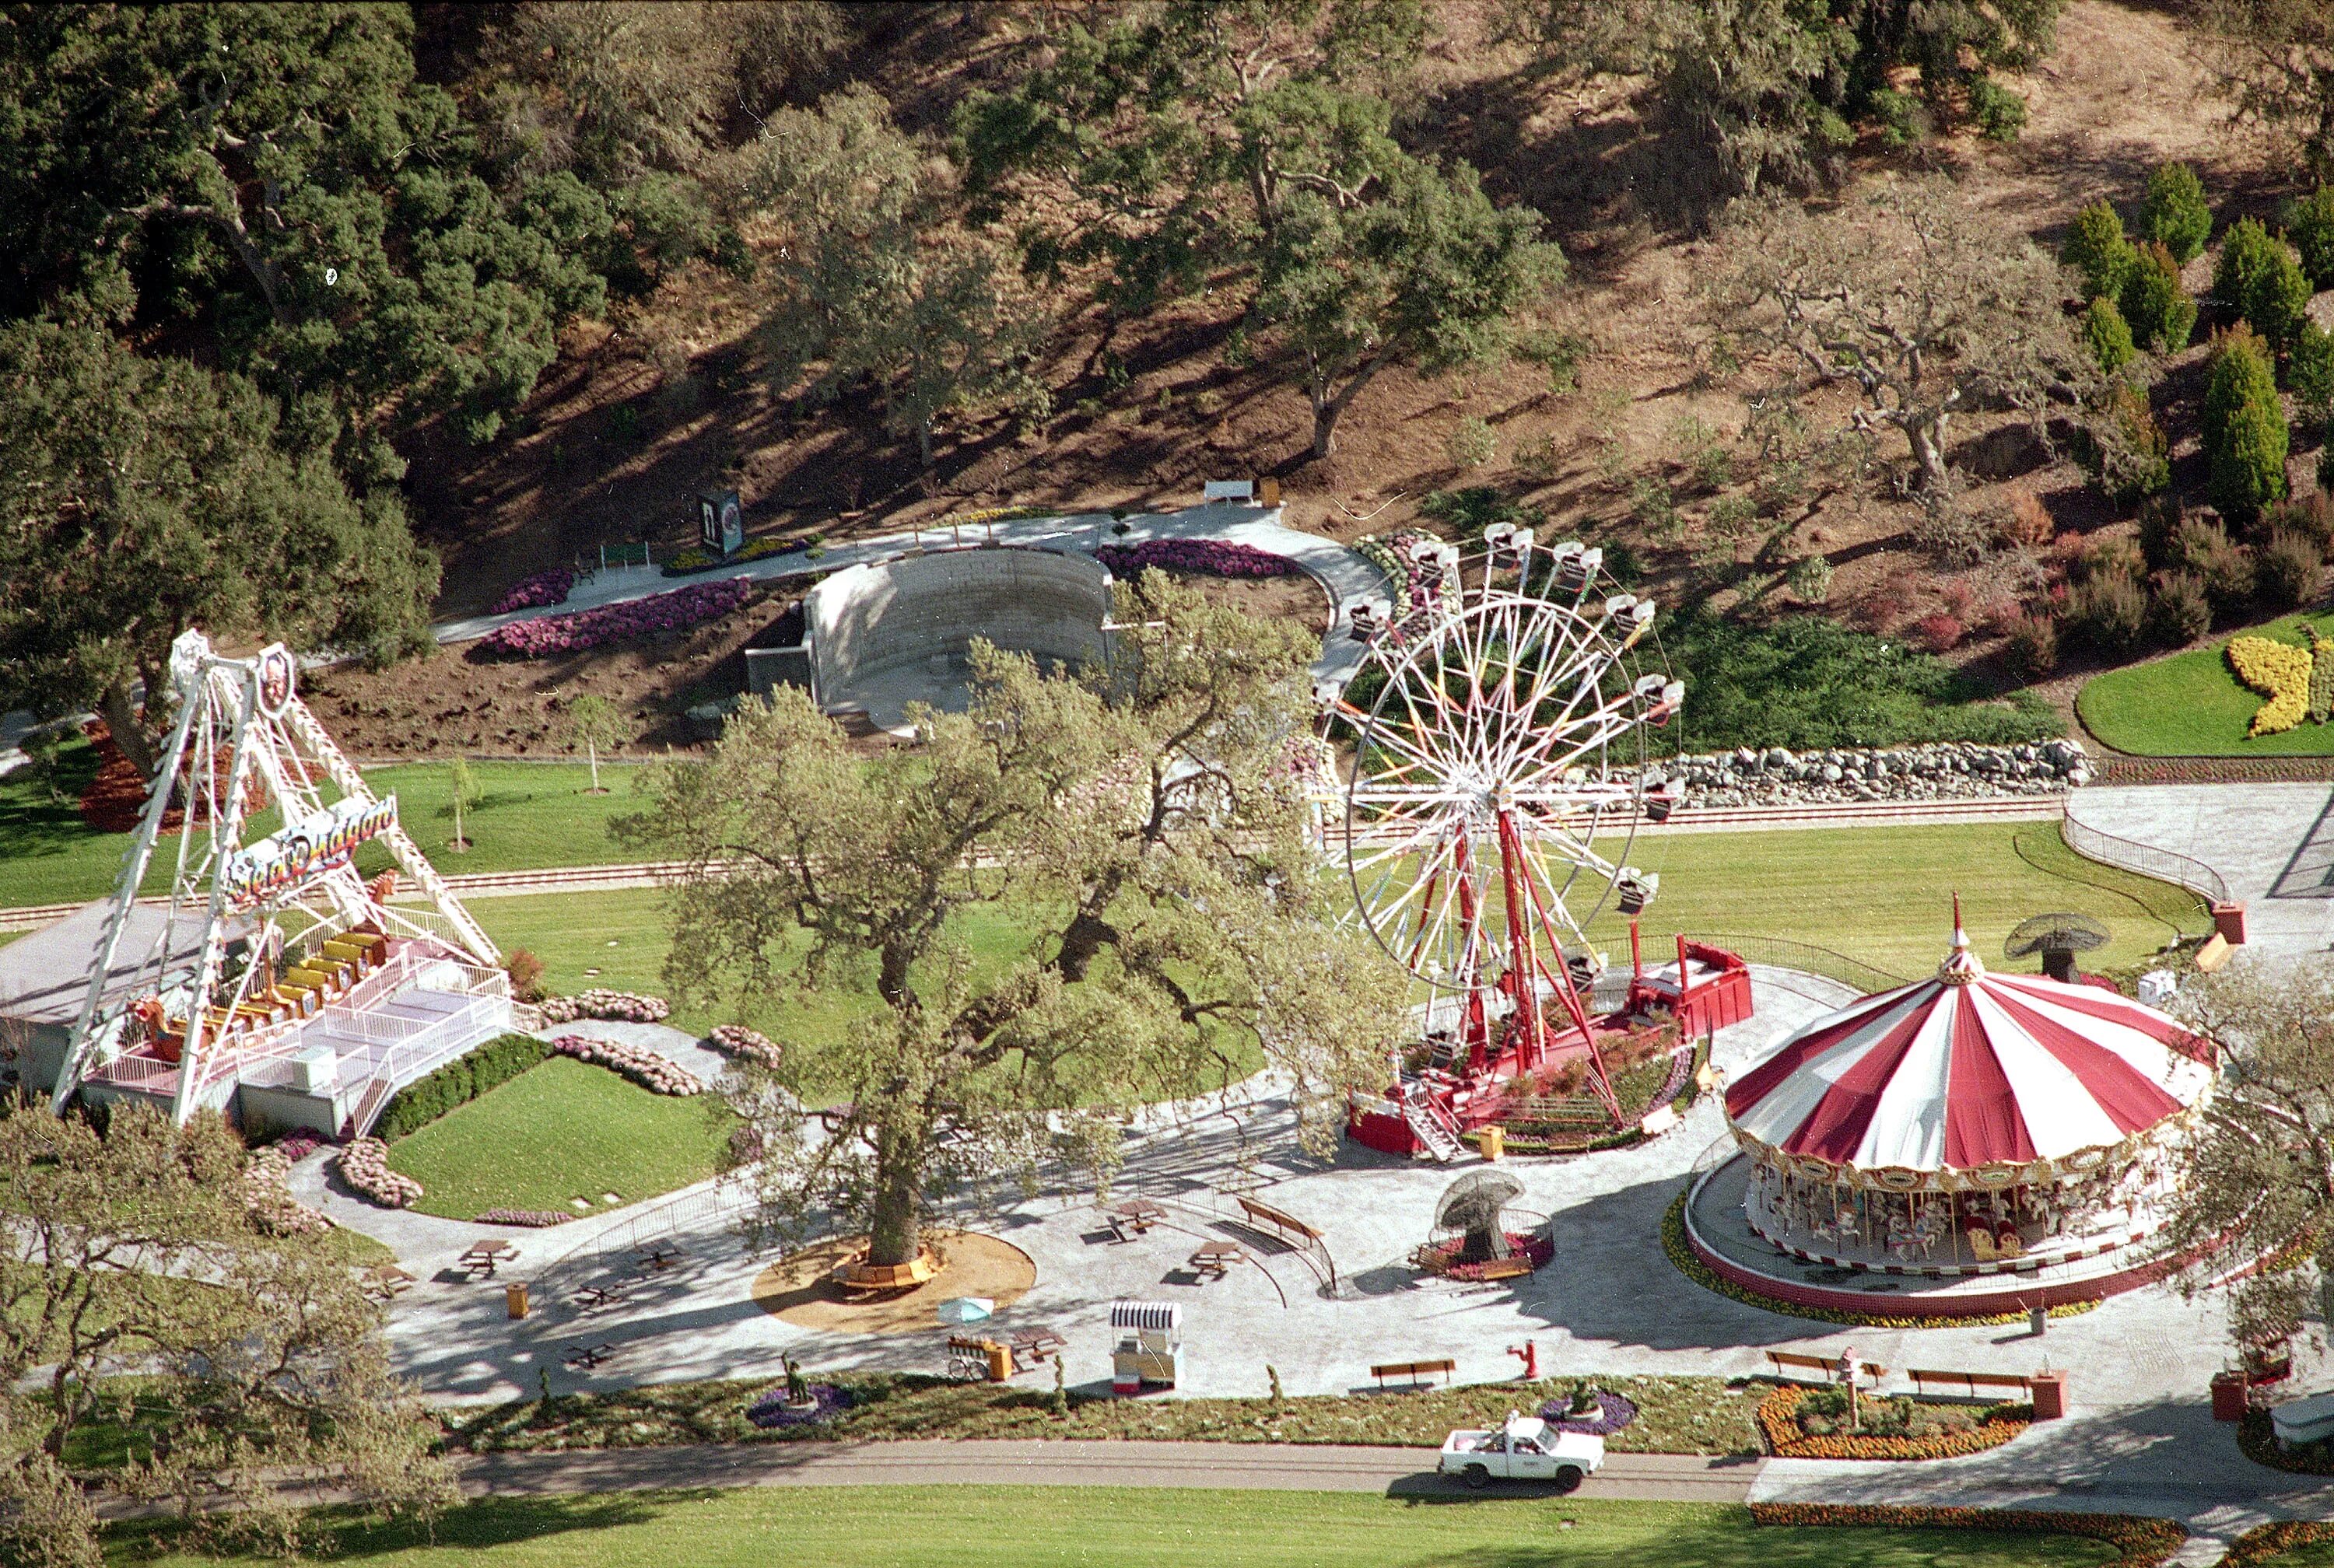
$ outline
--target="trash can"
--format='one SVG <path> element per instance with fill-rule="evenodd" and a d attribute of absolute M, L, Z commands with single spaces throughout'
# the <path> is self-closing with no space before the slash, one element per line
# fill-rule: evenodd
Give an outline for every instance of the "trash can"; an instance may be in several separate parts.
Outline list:
<path fill-rule="evenodd" d="M 507 1314 L 513 1320 L 526 1318 L 529 1313 L 528 1284 L 524 1282 L 513 1282 L 506 1285 Z"/>
<path fill-rule="evenodd" d="M 2216 1373 L 2211 1380 L 2210 1388 L 2212 1414 L 2214 1420 L 2223 1422 L 2241 1422 L 2246 1412 L 2248 1401 L 2247 1380 L 2241 1371 L 2231 1369 Z"/>
<path fill-rule="evenodd" d="M 1002 1382 L 1008 1380 L 1013 1372 L 1012 1355 L 1008 1346 L 996 1342 L 984 1342 L 989 1379 L 992 1381 Z"/>
<path fill-rule="evenodd" d="M 1478 1130 L 1477 1137 L 1481 1158 L 1487 1161 L 1497 1161 L 1504 1157 L 1504 1127 L 1497 1124 L 1484 1126 Z"/>
<path fill-rule="evenodd" d="M 2029 1380 L 2035 1421 L 2062 1419 L 2067 1412 L 2067 1373 L 2061 1371 L 2039 1372 Z"/>

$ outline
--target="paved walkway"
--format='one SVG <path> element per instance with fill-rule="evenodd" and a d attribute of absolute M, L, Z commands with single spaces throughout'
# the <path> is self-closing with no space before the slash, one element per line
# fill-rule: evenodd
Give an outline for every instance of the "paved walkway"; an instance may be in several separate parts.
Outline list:
<path fill-rule="evenodd" d="M 441 645 L 474 640 L 502 625 L 637 600 L 696 582 L 728 579 L 768 581 L 882 560 L 912 547 L 940 548 L 988 542 L 1017 546 L 1051 545 L 1091 552 L 1104 545 L 1131 546 L 1158 539 L 1217 539 L 1245 544 L 1295 561 L 1330 597 L 1331 622 L 1314 669 L 1316 689 L 1342 690 L 1360 669 L 1365 648 L 1348 636 L 1350 605 L 1363 599 L 1385 597 L 1391 590 L 1383 573 L 1360 554 L 1334 540 L 1287 526 L 1283 510 L 1220 504 L 1114 519 L 1108 513 L 1089 513 L 920 529 L 825 547 L 815 563 L 805 551 L 774 555 L 688 577 L 666 578 L 658 568 L 611 568 L 578 583 L 561 605 L 436 623 L 432 633 Z"/>
<path fill-rule="evenodd" d="M 2268 783 L 2089 787 L 2078 792 L 2072 809 L 2077 821 L 2103 832 L 2186 856 L 2212 867 L 2228 884 L 2232 898 L 2247 904 L 2248 944 L 2258 953 L 2287 957 L 2325 951 L 2334 938 L 2334 790 L 2324 784 Z"/>

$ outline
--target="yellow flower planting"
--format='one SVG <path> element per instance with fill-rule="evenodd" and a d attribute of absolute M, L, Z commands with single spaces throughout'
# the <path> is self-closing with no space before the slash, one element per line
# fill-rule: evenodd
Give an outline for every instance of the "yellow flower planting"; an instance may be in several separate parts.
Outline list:
<path fill-rule="evenodd" d="M 2312 660 L 2310 650 L 2253 634 L 2233 637 L 2225 652 L 2232 669 L 2242 685 L 2269 697 L 2252 718 L 2248 735 L 2255 736 L 2283 732 L 2296 726 L 2308 713 Z"/>

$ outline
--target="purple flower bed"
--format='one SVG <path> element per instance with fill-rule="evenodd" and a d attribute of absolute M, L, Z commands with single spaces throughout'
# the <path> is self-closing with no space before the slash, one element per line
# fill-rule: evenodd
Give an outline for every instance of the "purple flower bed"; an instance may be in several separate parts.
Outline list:
<path fill-rule="evenodd" d="M 488 613 L 500 614 L 526 609 L 555 605 L 565 601 L 574 586 L 574 573 L 570 570 L 560 569 L 533 574 L 520 581 L 494 603 Z"/>
<path fill-rule="evenodd" d="M 542 1228 L 566 1223 L 573 1217 L 569 1214 L 556 1211 L 542 1211 L 504 1208 L 489 1208 L 476 1216 L 477 1222 L 521 1227 Z"/>
<path fill-rule="evenodd" d="M 1633 1422 L 1638 1412 L 1634 1403 L 1625 1397 L 1600 1390 L 1592 1394 L 1600 1409 L 1596 1417 L 1571 1417 L 1569 1398 L 1554 1399 L 1545 1402 L 1538 1413 L 1557 1430 L 1604 1437 L 1612 1435 Z"/>
<path fill-rule="evenodd" d="M 584 650 L 610 642 L 682 629 L 730 613 L 741 606 L 752 593 L 751 584 L 742 579 L 697 584 L 622 603 L 513 623 L 495 630 L 480 640 L 479 648 L 487 655 L 524 659 Z"/>
<path fill-rule="evenodd" d="M 853 1400 L 847 1391 L 829 1383 L 810 1383 L 806 1389 L 815 1404 L 813 1409 L 797 1410 L 789 1407 L 784 1383 L 763 1393 L 747 1408 L 747 1418 L 757 1428 L 767 1429 L 825 1422 L 849 1408 Z"/>
<path fill-rule="evenodd" d="M 323 1136 L 310 1130 L 300 1130 L 288 1133 L 277 1140 L 273 1147 L 281 1152 L 289 1163 L 296 1164 L 327 1141 Z"/>
<path fill-rule="evenodd" d="M 1149 541 L 1136 546 L 1105 545 L 1095 551 L 1095 558 L 1119 576 L 1132 576 L 1149 567 L 1236 578 L 1266 578 L 1297 574 L 1299 568 L 1289 559 L 1243 544 L 1216 540 L 1166 539 Z"/>

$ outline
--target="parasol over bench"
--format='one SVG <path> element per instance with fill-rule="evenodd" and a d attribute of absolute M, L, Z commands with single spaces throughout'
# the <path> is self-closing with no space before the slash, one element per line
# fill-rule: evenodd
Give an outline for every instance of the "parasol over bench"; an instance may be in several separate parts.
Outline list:
<path fill-rule="evenodd" d="M 2101 986 L 1986 972 L 1957 928 L 1953 949 L 1933 978 L 1868 997 L 1802 1028 L 1737 1077 L 1726 1091 L 1726 1113 L 1737 1141 L 1763 1164 L 1802 1178 L 1902 1192 L 1992 1189 L 2059 1182 L 2094 1171 L 2116 1150 L 2132 1151 L 2158 1131 L 2185 1125 L 2209 1096 L 2214 1078 L 2213 1045 L 2168 1016 Z"/>

